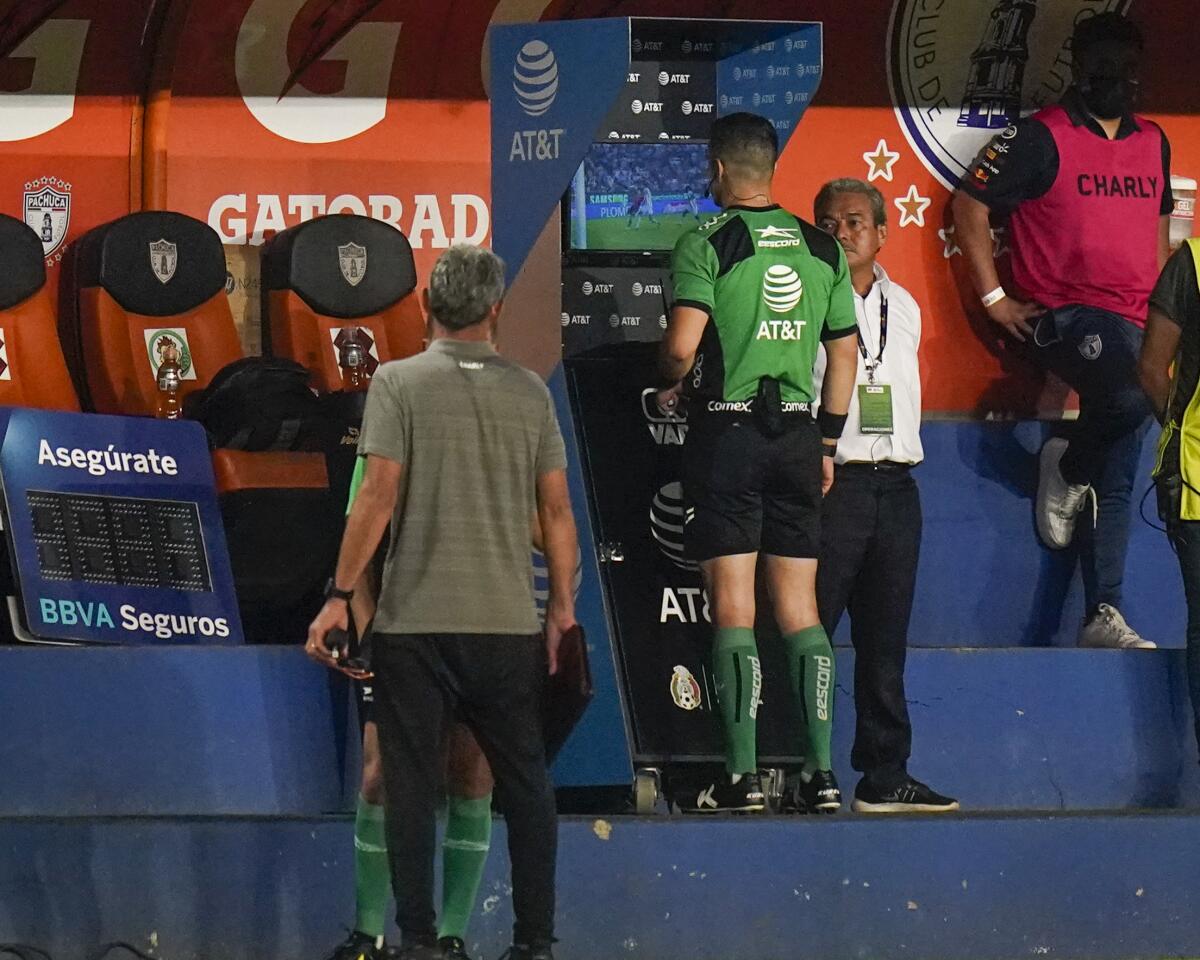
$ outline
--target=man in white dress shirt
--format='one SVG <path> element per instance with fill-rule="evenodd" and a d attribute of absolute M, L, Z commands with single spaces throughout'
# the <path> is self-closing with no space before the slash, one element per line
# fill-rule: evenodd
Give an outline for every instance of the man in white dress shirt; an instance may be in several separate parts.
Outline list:
<path fill-rule="evenodd" d="M 817 602 L 823 626 L 830 637 L 847 609 L 856 653 L 854 687 L 857 721 L 851 763 L 861 775 L 852 808 L 860 813 L 943 812 L 958 809 L 958 803 L 911 777 L 906 769 L 911 749 L 911 730 L 904 691 L 904 667 L 922 527 L 919 493 L 910 470 L 924 458 L 920 437 L 921 393 L 918 357 L 922 312 L 911 295 L 891 278 L 875 260 L 887 237 L 886 206 L 880 191 L 862 180 L 838 179 L 823 186 L 814 203 L 814 223 L 837 239 L 845 252 L 855 293 L 859 355 L 857 378 L 846 425 L 835 456 L 835 482 L 823 502 L 821 551 L 817 579 Z M 822 349 L 813 375 L 819 384 L 824 374 L 825 357 Z"/>

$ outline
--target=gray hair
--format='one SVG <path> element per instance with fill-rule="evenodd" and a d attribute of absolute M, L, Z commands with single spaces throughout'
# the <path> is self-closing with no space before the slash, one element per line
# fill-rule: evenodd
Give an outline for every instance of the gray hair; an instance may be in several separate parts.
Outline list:
<path fill-rule="evenodd" d="M 501 258 L 486 248 L 465 244 L 455 244 L 445 251 L 438 259 L 431 273 L 429 284 L 429 306 L 432 316 L 442 326 L 451 331 L 461 330 L 479 323 L 485 319 L 492 308 L 502 299 L 504 291 L 504 264 Z"/>
<path fill-rule="evenodd" d="M 814 201 L 814 217 L 819 218 L 821 210 L 830 204 L 835 196 L 848 193 L 863 195 L 870 201 L 874 223 L 877 228 L 887 224 L 887 207 L 881 192 L 867 182 L 856 178 L 839 178 L 826 183 L 819 191 Z"/>

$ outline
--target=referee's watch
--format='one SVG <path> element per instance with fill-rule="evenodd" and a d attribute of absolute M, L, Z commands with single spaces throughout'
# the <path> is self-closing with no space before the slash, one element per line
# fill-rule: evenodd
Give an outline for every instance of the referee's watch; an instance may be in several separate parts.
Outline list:
<path fill-rule="evenodd" d="M 330 578 L 325 586 L 324 596 L 326 600 L 333 599 L 339 599 L 348 602 L 351 600 L 354 594 L 354 590 L 342 590 L 337 587 L 333 578 Z"/>

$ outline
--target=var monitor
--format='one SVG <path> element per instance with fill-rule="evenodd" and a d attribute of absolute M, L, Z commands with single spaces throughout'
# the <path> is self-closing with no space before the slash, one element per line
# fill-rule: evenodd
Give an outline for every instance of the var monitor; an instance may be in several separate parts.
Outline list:
<path fill-rule="evenodd" d="M 682 233 L 697 226 L 719 210 L 708 194 L 707 144 L 702 142 L 638 144 L 603 142 L 592 145 L 574 178 L 566 202 L 566 248 L 573 251 L 670 251 Z"/>

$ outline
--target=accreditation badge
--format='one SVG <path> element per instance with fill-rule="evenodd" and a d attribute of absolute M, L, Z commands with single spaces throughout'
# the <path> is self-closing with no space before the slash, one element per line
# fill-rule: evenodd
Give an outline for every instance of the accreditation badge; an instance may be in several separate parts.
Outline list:
<path fill-rule="evenodd" d="M 857 386 L 860 414 L 860 430 L 863 434 L 888 435 L 893 434 L 893 415 L 891 386 L 887 384 L 861 384 Z"/>

